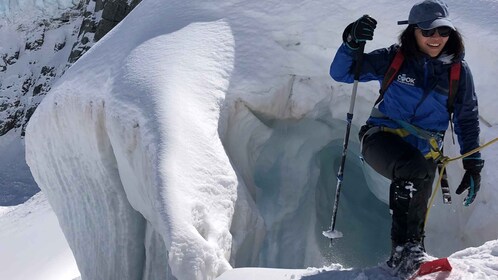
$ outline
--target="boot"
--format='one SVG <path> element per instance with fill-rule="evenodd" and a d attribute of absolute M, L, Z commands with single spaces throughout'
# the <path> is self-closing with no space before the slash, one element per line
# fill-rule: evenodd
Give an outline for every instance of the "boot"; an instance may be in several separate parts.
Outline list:
<path fill-rule="evenodd" d="M 401 258 L 401 260 L 398 265 L 397 274 L 401 279 L 405 279 L 409 278 L 417 271 L 421 264 L 425 262 L 430 260 L 430 258 L 426 253 L 422 241 L 418 240 L 411 240 L 405 244 L 404 247 Z"/>
<path fill-rule="evenodd" d="M 402 254 L 404 250 L 404 244 L 399 244 L 393 241 L 392 244 L 391 254 L 389 259 L 388 259 L 386 263 L 388 267 L 394 270 L 394 269 L 398 267 L 402 259 Z"/>

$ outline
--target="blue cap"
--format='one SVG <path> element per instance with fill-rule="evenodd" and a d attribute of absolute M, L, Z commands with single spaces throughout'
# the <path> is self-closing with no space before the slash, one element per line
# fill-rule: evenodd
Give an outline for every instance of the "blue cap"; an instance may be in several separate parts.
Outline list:
<path fill-rule="evenodd" d="M 442 26 L 446 26 L 450 27 L 455 30 L 455 28 L 449 18 L 448 6 L 443 2 L 439 0 L 425 0 L 425 1 L 415 4 L 410 11 L 409 19 L 404 21 L 398 21 L 398 25 L 405 24 L 413 24 L 418 26 L 419 28 L 427 30 L 435 28 Z"/>

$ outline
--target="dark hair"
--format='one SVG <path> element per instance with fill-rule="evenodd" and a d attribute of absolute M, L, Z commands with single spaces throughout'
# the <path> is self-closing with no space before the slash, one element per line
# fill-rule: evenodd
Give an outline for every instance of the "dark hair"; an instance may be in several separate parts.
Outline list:
<path fill-rule="evenodd" d="M 414 57 L 422 55 L 418 47 L 415 36 L 415 31 L 416 25 L 411 24 L 400 34 L 399 39 L 399 43 L 401 47 L 403 54 L 407 57 Z M 452 30 L 450 34 L 449 38 L 445 46 L 442 51 L 448 54 L 453 54 L 455 58 L 459 58 L 463 55 L 464 51 L 464 46 L 462 37 L 458 30 Z"/>

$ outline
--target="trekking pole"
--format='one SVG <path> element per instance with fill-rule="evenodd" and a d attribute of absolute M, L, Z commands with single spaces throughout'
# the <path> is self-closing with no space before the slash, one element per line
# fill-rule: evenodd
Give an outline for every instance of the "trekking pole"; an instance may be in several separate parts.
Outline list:
<path fill-rule="evenodd" d="M 353 88 L 352 93 L 350 104 L 349 112 L 347 114 L 347 125 L 343 145 L 342 157 L 340 166 L 337 175 L 337 181 L 336 192 L 330 228 L 326 231 L 323 231 L 322 234 L 326 237 L 333 239 L 341 238 L 344 235 L 340 232 L 335 230 L 336 218 L 338 209 L 339 201 L 343 178 L 344 169 L 351 126 L 353 117 L 353 113 L 357 91 L 358 83 L 362 65 L 365 42 L 361 42 L 358 50 L 357 51 L 356 67 L 355 67 Z"/>

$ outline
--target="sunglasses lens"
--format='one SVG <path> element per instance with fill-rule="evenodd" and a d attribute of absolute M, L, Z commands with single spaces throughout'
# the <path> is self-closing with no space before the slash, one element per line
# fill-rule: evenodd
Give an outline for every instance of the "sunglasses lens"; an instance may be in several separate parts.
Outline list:
<path fill-rule="evenodd" d="M 436 30 L 437 29 L 431 29 L 427 30 L 421 29 L 421 32 L 424 37 L 430 37 L 434 35 Z"/>
<path fill-rule="evenodd" d="M 451 28 L 446 26 L 441 27 L 437 28 L 438 30 L 439 35 L 442 37 L 447 37 L 449 36 L 451 32 Z"/>
<path fill-rule="evenodd" d="M 449 36 L 451 32 L 451 28 L 446 26 L 442 26 L 444 27 L 440 27 L 432 29 L 427 30 L 421 29 L 421 32 L 424 37 L 430 37 L 434 35 L 437 29 L 438 34 L 442 37 L 447 37 Z"/>

